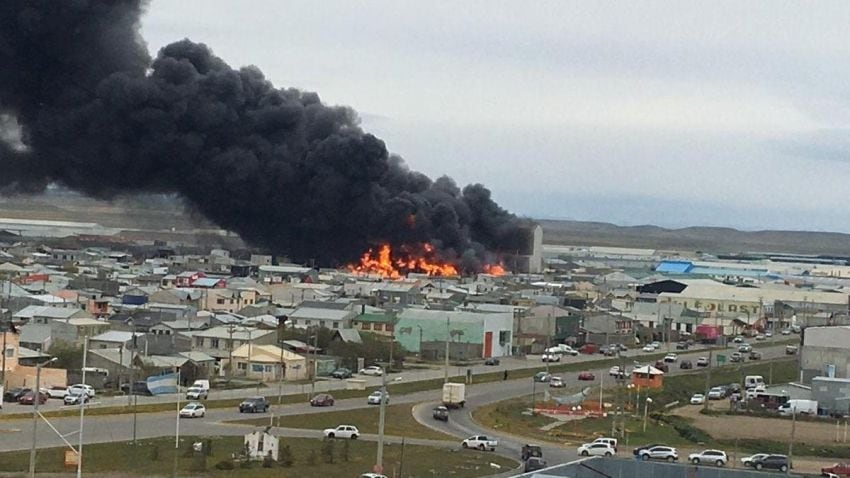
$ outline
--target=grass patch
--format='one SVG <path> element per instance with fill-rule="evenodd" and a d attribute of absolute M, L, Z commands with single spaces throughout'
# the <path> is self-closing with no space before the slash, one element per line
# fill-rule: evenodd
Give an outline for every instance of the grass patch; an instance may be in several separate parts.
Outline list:
<path fill-rule="evenodd" d="M 354 425 L 363 433 L 378 434 L 379 406 L 374 406 L 366 409 L 336 411 L 330 410 L 314 413 L 280 416 L 279 426 L 288 428 L 311 429 L 319 429 L 332 428 L 342 424 Z M 412 404 L 397 404 L 387 406 L 385 421 L 385 434 L 402 437 L 457 441 L 455 437 L 433 430 L 418 423 L 412 416 Z M 231 423 L 260 426 L 265 426 L 269 424 L 269 418 L 257 418 L 227 422 Z M 275 416 L 275 425 L 279 422 Z"/>
<path fill-rule="evenodd" d="M 242 437 L 211 437 L 211 454 L 203 458 L 192 455 L 191 443 L 207 439 L 199 437 L 184 437 L 177 453 L 177 474 L 195 476 L 260 478 L 274 475 L 313 478 L 324 478 L 342 476 L 354 476 L 370 470 L 375 461 L 377 444 L 371 442 L 348 440 L 332 440 L 333 446 L 320 440 L 291 438 L 281 439 L 281 447 L 288 446 L 294 461 L 290 467 L 283 467 L 277 463 L 271 463 L 273 469 L 265 468 L 261 462 L 254 462 L 245 469 L 237 463 L 232 470 L 217 469 L 216 464 L 229 462 L 232 455 L 242 450 Z M 135 446 L 127 442 L 87 445 L 84 450 L 84 472 L 89 473 L 129 473 L 135 476 L 168 476 L 172 474 L 175 462 L 174 439 L 163 438 L 141 441 Z M 404 450 L 403 476 L 451 476 L 459 478 L 473 478 L 492 474 L 491 462 L 499 465 L 504 470 L 516 468 L 517 462 L 494 454 L 434 447 L 407 445 Z M 60 448 L 39 450 L 36 471 L 40 473 L 69 472 L 63 465 L 64 450 Z M 25 472 L 28 468 L 29 452 L 9 452 L 0 454 L 0 471 L 14 473 Z M 390 477 L 401 465 L 401 445 L 384 445 L 384 466 Z M 333 457 L 333 463 L 326 462 L 329 447 Z"/>

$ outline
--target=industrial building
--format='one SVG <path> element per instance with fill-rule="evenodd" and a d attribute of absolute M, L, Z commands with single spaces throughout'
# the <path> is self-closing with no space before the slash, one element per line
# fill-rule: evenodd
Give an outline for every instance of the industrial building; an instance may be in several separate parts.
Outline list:
<path fill-rule="evenodd" d="M 850 326 L 833 326 L 831 327 L 809 327 L 804 329 L 800 360 L 801 378 L 803 383 L 807 384 L 811 383 L 814 377 L 822 377 L 846 379 L 850 379 Z"/>
<path fill-rule="evenodd" d="M 484 313 L 453 311 L 442 311 L 419 309 L 405 309 L 398 316 L 398 321 L 395 326 L 395 339 L 407 350 L 421 355 L 426 358 L 435 359 L 445 357 L 445 344 L 449 342 L 449 355 L 452 360 L 507 356 L 511 354 L 514 314 L 510 312 Z"/>

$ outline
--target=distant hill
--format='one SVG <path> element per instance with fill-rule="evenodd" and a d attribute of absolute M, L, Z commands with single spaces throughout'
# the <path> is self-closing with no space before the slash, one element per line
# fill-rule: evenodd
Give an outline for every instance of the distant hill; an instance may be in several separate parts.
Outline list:
<path fill-rule="evenodd" d="M 589 245 L 646 248 L 666 250 L 701 251 L 716 253 L 747 252 L 783 252 L 787 253 L 850 256 L 850 234 L 822 232 L 790 231 L 741 231 L 733 228 L 711 227 L 690 227 L 678 229 L 668 229 L 652 225 L 630 226 L 619 226 L 608 223 L 559 220 L 540 220 L 544 233 L 544 242 L 550 244 Z"/>

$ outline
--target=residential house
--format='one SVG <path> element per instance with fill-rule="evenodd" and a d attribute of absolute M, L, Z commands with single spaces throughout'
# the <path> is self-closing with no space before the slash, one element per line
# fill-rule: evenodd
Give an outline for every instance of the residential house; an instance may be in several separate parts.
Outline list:
<path fill-rule="evenodd" d="M 111 329 L 109 323 L 105 321 L 88 318 L 74 318 L 63 320 L 51 320 L 48 325 L 51 329 L 51 343 L 63 342 L 74 345 L 81 346 L 84 342 L 86 337 L 93 337 L 106 332 Z M 49 349 L 37 349 L 46 351 Z"/>
<path fill-rule="evenodd" d="M 289 315 L 289 319 L 292 326 L 300 328 L 321 327 L 332 329 L 350 328 L 352 320 L 357 314 L 353 311 L 345 308 L 339 309 L 335 308 L 317 307 L 298 307 Z"/>
<path fill-rule="evenodd" d="M 260 299 L 261 295 L 261 291 L 254 289 L 232 289 L 228 288 L 224 289 L 204 289 L 201 305 L 202 309 L 208 311 L 234 313 L 247 306 L 256 304 Z"/>
<path fill-rule="evenodd" d="M 292 264 L 286 265 L 260 265 L 258 268 L 258 280 L 263 283 L 274 284 L 289 282 L 315 282 L 317 278 L 317 270 L 310 268 Z"/>
<path fill-rule="evenodd" d="M 107 372 L 106 376 L 110 382 L 117 384 L 131 382 L 135 380 L 144 380 L 140 371 L 135 369 L 134 364 L 138 353 L 122 347 L 123 348 L 89 348 L 87 356 L 87 366 L 91 368 L 106 370 Z"/>
<path fill-rule="evenodd" d="M 421 281 L 400 280 L 396 281 L 389 281 L 378 283 L 372 290 L 372 294 L 376 299 L 378 306 L 386 306 L 405 307 L 421 303 L 423 295 L 420 289 L 421 285 Z"/>
<path fill-rule="evenodd" d="M 205 293 L 201 290 L 182 288 L 170 288 L 157 291 L 149 295 L 148 302 L 160 304 L 178 305 L 191 306 L 198 310 L 202 305 L 202 299 Z"/>
<path fill-rule="evenodd" d="M 397 319 L 396 314 L 386 313 L 367 313 L 355 316 L 352 320 L 352 327 L 361 332 L 368 332 L 390 337 L 394 336 L 395 326 Z"/>
<path fill-rule="evenodd" d="M 91 314 L 86 311 L 75 308 L 70 308 L 50 306 L 28 306 L 14 314 L 12 316 L 15 321 L 25 323 L 37 323 L 46 324 L 53 320 L 64 320 L 76 318 L 94 318 Z"/>
<path fill-rule="evenodd" d="M 273 284 L 268 287 L 273 302 L 279 304 L 286 306 L 294 306 L 306 301 L 329 301 L 337 296 L 334 289 L 331 285 L 322 283 L 282 283 L 280 284 Z"/>
<path fill-rule="evenodd" d="M 141 332 L 134 332 L 111 330 L 104 333 L 89 338 L 89 349 L 116 349 L 121 347 L 131 349 L 136 348 L 133 344 L 138 344 L 139 338 L 144 336 L 145 334 Z"/>
<path fill-rule="evenodd" d="M 511 355 L 513 326 L 513 314 L 509 312 L 483 313 L 460 311 L 440 311 L 408 308 L 402 311 L 394 328 L 396 340 L 407 350 L 432 359 L 445 356 L 445 341 L 449 341 L 451 359 L 468 359 L 507 356 Z"/>
<path fill-rule="evenodd" d="M 230 356 L 230 352 L 245 344 L 260 345 L 274 345 L 277 340 L 277 330 L 263 330 L 234 325 L 218 326 L 202 331 L 197 332 L 193 334 L 193 351 L 203 352 L 219 360 Z"/>
<path fill-rule="evenodd" d="M 288 381 L 302 380 L 308 377 L 306 357 L 281 348 L 275 345 L 254 345 L 244 344 L 233 351 L 233 367 L 235 375 L 260 380 L 266 382 L 283 380 Z"/>
<path fill-rule="evenodd" d="M 197 271 L 185 271 L 187 272 L 182 272 L 177 275 L 174 282 L 175 286 L 179 288 L 188 288 L 193 286 L 194 282 L 201 278 L 205 278 L 206 276 L 203 272 Z"/>

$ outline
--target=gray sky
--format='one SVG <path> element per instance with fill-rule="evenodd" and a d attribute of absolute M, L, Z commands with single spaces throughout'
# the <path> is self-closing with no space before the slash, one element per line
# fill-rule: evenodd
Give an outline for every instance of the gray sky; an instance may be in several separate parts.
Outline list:
<path fill-rule="evenodd" d="M 361 113 L 364 128 L 380 137 L 413 168 L 435 177 L 447 173 L 460 183 L 483 182 L 502 205 L 521 215 L 668 226 L 721 225 L 748 229 L 769 228 L 850 231 L 850 215 L 845 192 L 850 181 L 850 67 L 850 2 L 748 2 L 458 1 L 294 1 L 154 0 L 143 22 L 143 35 L 152 51 L 184 37 L 205 43 L 233 66 L 257 64 L 276 85 L 317 91 L 326 103 L 350 105 Z"/>

